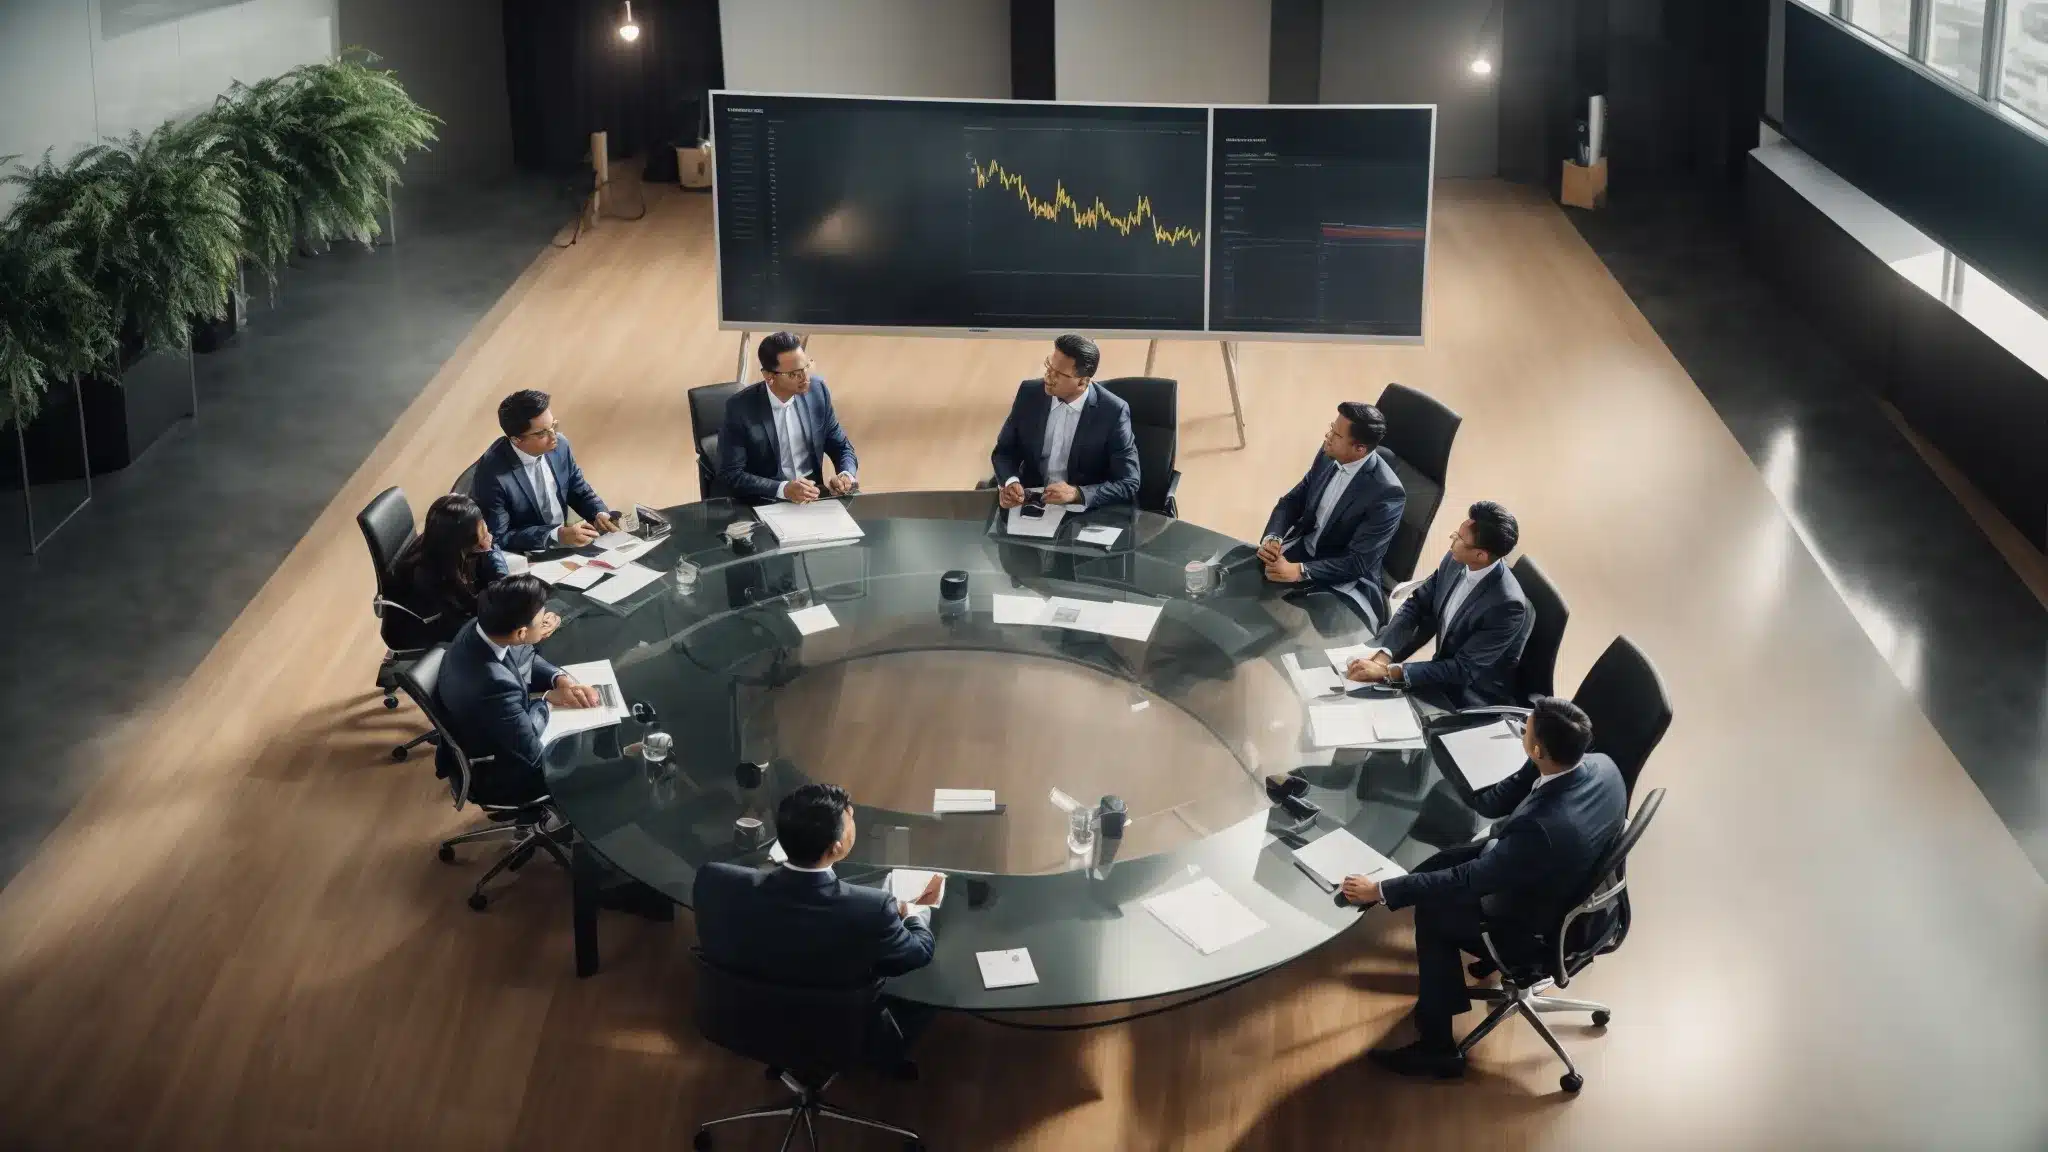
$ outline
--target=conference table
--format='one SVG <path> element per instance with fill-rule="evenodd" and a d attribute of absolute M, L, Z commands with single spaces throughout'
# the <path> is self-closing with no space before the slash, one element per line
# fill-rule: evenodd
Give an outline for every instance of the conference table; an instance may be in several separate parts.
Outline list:
<path fill-rule="evenodd" d="M 578 833 L 573 857 L 578 974 L 598 970 L 597 909 L 604 878 L 622 878 L 687 907 L 696 870 L 713 860 L 768 868 L 776 802 L 812 779 L 847 787 L 856 803 L 856 846 L 836 870 L 844 881 L 878 885 L 893 866 L 948 872 L 931 965 L 890 982 L 891 995 L 943 1008 L 997 1014 L 1152 1000 L 1235 984 L 1315 950 L 1360 918 L 1295 862 L 1293 849 L 1339 826 L 1409 867 L 1431 849 L 1410 836 L 1445 787 L 1426 752 L 1341 756 L 1309 747 L 1306 701 L 1287 665 L 1326 662 L 1325 649 L 1364 641 L 1363 620 L 1335 595 L 1296 592 L 1267 582 L 1246 544 L 1192 524 L 1123 507 L 1067 517 L 1052 540 L 1013 537 L 990 491 L 863 494 L 846 501 L 860 539 L 785 548 L 763 529 L 749 555 L 728 545 L 726 526 L 755 517 L 748 506 L 720 499 L 665 510 L 673 530 L 637 562 L 664 575 L 615 605 L 559 586 L 551 602 L 565 622 L 541 649 L 557 665 L 608 659 L 641 718 L 557 739 L 545 754 L 552 795 Z M 1249 937 L 1205 956 L 1140 905 L 1141 900 L 1208 877 L 1266 924 Z M 996 622 L 997 596 L 1013 615 L 1033 597 L 1154 606 L 1159 611 L 1144 639 L 1035 622 Z M 1086 856 L 1068 849 L 1069 812 L 1053 802 L 1055 789 L 1092 809 L 1107 795 L 1123 800 L 1125 830 Z M 1307 765 L 1320 815 L 1303 824 L 1270 805 L 1262 778 Z M 986 989 L 975 954 L 1027 947 L 1038 983 Z M 993 789 L 999 811 L 934 813 L 935 789 Z M 640 753 L 645 734 L 658 728 L 673 737 L 672 754 L 653 765 Z M 1120 528 L 1108 545 L 1079 542 L 1082 527 Z M 687 592 L 669 574 L 686 557 L 700 570 Z M 946 573 L 965 574 L 964 597 L 947 600 L 940 585 Z M 742 835 L 740 820 L 761 820 L 765 836 Z"/>

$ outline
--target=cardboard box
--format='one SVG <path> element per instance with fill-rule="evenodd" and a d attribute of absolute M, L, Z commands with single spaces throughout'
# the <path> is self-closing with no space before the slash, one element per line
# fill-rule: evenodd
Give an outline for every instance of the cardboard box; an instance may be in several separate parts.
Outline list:
<path fill-rule="evenodd" d="M 1603 157 L 1590 167 L 1570 161 L 1564 162 L 1560 199 L 1564 205 L 1593 210 L 1605 201 L 1608 173 L 1607 159 Z"/>

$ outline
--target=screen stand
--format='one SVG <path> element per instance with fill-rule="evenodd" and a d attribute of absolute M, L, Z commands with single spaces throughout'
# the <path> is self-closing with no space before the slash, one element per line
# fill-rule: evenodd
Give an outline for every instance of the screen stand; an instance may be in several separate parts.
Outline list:
<path fill-rule="evenodd" d="M 745 330 L 738 333 L 738 347 L 735 370 L 733 376 L 735 382 L 744 383 L 746 378 L 746 372 L 747 346 L 749 333 Z"/>
<path fill-rule="evenodd" d="M 1222 353 L 1231 397 L 1239 450 L 1246 446 L 1244 419 L 1239 394 L 1235 344 L 1229 341 L 1218 341 Z M 1152 377 L 1159 340 L 1151 339 L 1148 343 L 1143 375 Z"/>

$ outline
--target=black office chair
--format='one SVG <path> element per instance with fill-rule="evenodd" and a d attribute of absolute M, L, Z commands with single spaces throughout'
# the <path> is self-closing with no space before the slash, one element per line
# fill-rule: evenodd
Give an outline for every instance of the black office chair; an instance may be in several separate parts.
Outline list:
<path fill-rule="evenodd" d="M 1537 697 L 1554 695 L 1555 664 L 1569 617 L 1569 606 L 1532 559 L 1525 555 L 1516 561 L 1510 570 L 1530 603 L 1534 621 L 1514 675 L 1517 701 L 1527 704 Z"/>
<path fill-rule="evenodd" d="M 1176 470 L 1178 429 L 1177 381 L 1169 378 L 1125 377 L 1097 381 L 1102 388 L 1121 399 L 1130 407 L 1134 435 L 1140 456 L 1141 482 L 1136 507 L 1177 519 L 1177 489 L 1181 474 Z"/>
<path fill-rule="evenodd" d="M 1512 1012 L 1525 1018 L 1568 1069 L 1559 1084 L 1567 1092 L 1579 1092 L 1584 1079 L 1540 1014 L 1563 1011 L 1588 1011 L 1595 1027 L 1605 1027 L 1612 1011 L 1603 1003 L 1540 995 L 1551 988 L 1563 989 L 1599 956 L 1616 951 L 1624 941 L 1630 925 L 1631 912 L 1625 876 L 1626 859 L 1655 816 L 1666 790 L 1658 787 L 1647 796 L 1612 847 L 1602 857 L 1581 895 L 1555 928 L 1538 933 L 1482 921 L 1482 939 L 1488 958 L 1501 973 L 1501 986 L 1470 989 L 1472 996 L 1493 1003 L 1492 1011 L 1459 1043 L 1460 1054 L 1466 1054 Z"/>
<path fill-rule="evenodd" d="M 1609 756 L 1617 764 L 1631 797 L 1642 768 L 1671 725 L 1673 710 L 1659 674 L 1646 655 L 1626 637 L 1617 637 L 1595 662 L 1573 695 L 1573 702 L 1589 715 L 1593 729 L 1591 750 Z"/>
<path fill-rule="evenodd" d="M 402 489 L 393 486 L 378 494 L 358 515 L 356 519 L 373 563 L 376 581 L 372 605 L 373 613 L 379 620 L 382 634 L 387 613 L 400 612 L 419 618 L 412 610 L 389 596 L 389 582 L 395 560 L 415 535 L 413 515 Z M 380 663 L 376 681 L 388 710 L 398 708 L 396 674 L 405 664 L 423 654 L 421 649 L 389 648 L 387 640 L 387 650 Z M 392 749 L 393 760 L 405 761 L 412 747 L 435 740 L 432 729 Z"/>
<path fill-rule="evenodd" d="M 479 461 L 473 461 L 457 478 L 449 489 L 449 493 L 474 497 L 474 480 Z"/>
<path fill-rule="evenodd" d="M 1382 564 L 1382 585 L 1389 593 L 1397 585 L 1412 578 L 1423 551 L 1428 532 L 1443 499 L 1449 457 L 1462 417 L 1428 395 L 1396 383 L 1388 384 L 1376 403 L 1387 423 L 1387 434 L 1379 450 L 1387 455 L 1403 485 L 1406 499 L 1403 515 Z"/>
<path fill-rule="evenodd" d="M 727 405 L 733 396 L 746 385 L 742 382 L 729 382 L 691 388 L 687 394 L 692 431 L 692 441 L 696 450 L 701 499 L 707 500 L 731 495 L 718 480 L 719 438 Z"/>
<path fill-rule="evenodd" d="M 472 909 L 483 912 L 489 902 L 483 888 L 503 870 L 519 871 L 537 850 L 546 852 L 566 871 L 571 863 L 556 834 L 565 833 L 567 826 L 554 807 L 551 797 L 545 794 L 515 805 L 488 804 L 470 799 L 475 765 L 491 762 L 495 756 L 470 756 L 452 737 L 435 693 L 446 645 L 430 648 L 395 674 L 401 688 L 431 720 L 440 745 L 452 753 L 457 769 L 447 782 L 457 811 L 472 804 L 485 813 L 491 824 L 442 841 L 437 854 L 444 863 L 455 861 L 455 845 L 508 836 L 513 843 L 477 882 L 467 902 Z"/>
<path fill-rule="evenodd" d="M 823 1092 L 839 1073 L 866 1062 L 869 1033 L 879 1013 L 880 981 L 849 989 L 830 989 L 772 984 L 723 969 L 693 950 L 696 970 L 695 1022 L 703 1038 L 733 1053 L 766 1066 L 770 1079 L 779 1079 L 792 1094 L 788 1104 L 772 1104 L 706 1122 L 697 1129 L 692 1146 L 700 1152 L 712 1148 L 711 1127 L 748 1119 L 789 1117 L 781 1148 L 788 1149 L 801 1126 L 812 1150 L 818 1148 L 815 1119 L 837 1119 L 900 1136 L 907 1152 L 920 1152 L 923 1146 L 916 1132 L 839 1109 L 823 1100 Z"/>

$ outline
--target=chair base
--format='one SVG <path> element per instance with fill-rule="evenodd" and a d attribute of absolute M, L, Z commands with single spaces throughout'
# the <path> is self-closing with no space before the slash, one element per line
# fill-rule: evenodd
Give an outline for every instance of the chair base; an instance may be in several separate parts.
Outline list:
<path fill-rule="evenodd" d="M 1583 1086 L 1583 1078 L 1555 1035 L 1539 1014 L 1564 1011 L 1582 1011 L 1591 1013 L 1594 1026 L 1605 1026 L 1611 1018 L 1611 1011 L 1606 1005 L 1595 1002 L 1539 995 L 1554 984 L 1546 978 L 1525 986 L 1506 981 L 1499 987 L 1469 988 L 1468 995 L 1492 1003 L 1494 1008 L 1458 1045 L 1460 1056 L 1469 1055 L 1470 1050 L 1511 1014 L 1518 1014 L 1526 1020 L 1565 1066 L 1567 1072 L 1560 1079 L 1560 1086 L 1565 1092 L 1577 1093 Z"/>
<path fill-rule="evenodd" d="M 510 845 L 476 883 L 467 901 L 472 910 L 483 911 L 490 903 L 484 888 L 502 872 L 520 870 L 538 851 L 544 851 L 564 870 L 570 869 L 570 861 L 563 845 L 556 837 L 567 830 L 567 824 L 559 821 L 552 809 L 541 807 L 529 810 L 510 810 L 496 814 L 507 819 L 445 839 L 439 847 L 438 858 L 444 862 L 454 862 L 456 845 L 504 837 L 512 839 Z M 549 821 L 558 821 L 552 829 Z"/>
<path fill-rule="evenodd" d="M 802 1129 L 811 1149 L 819 1148 L 815 1128 L 818 1119 L 836 1120 L 886 1132 L 902 1138 L 906 1152 L 923 1152 L 921 1138 L 912 1130 L 844 1110 L 825 1102 L 822 1097 L 832 1078 L 815 1088 L 809 1087 L 786 1071 L 776 1074 L 794 1098 L 785 1105 L 771 1105 L 712 1120 L 700 1125 L 692 1141 L 692 1148 L 702 1152 L 713 1147 L 711 1129 L 716 1126 L 751 1119 L 789 1118 L 780 1148 L 792 1148 L 797 1130 Z"/>

